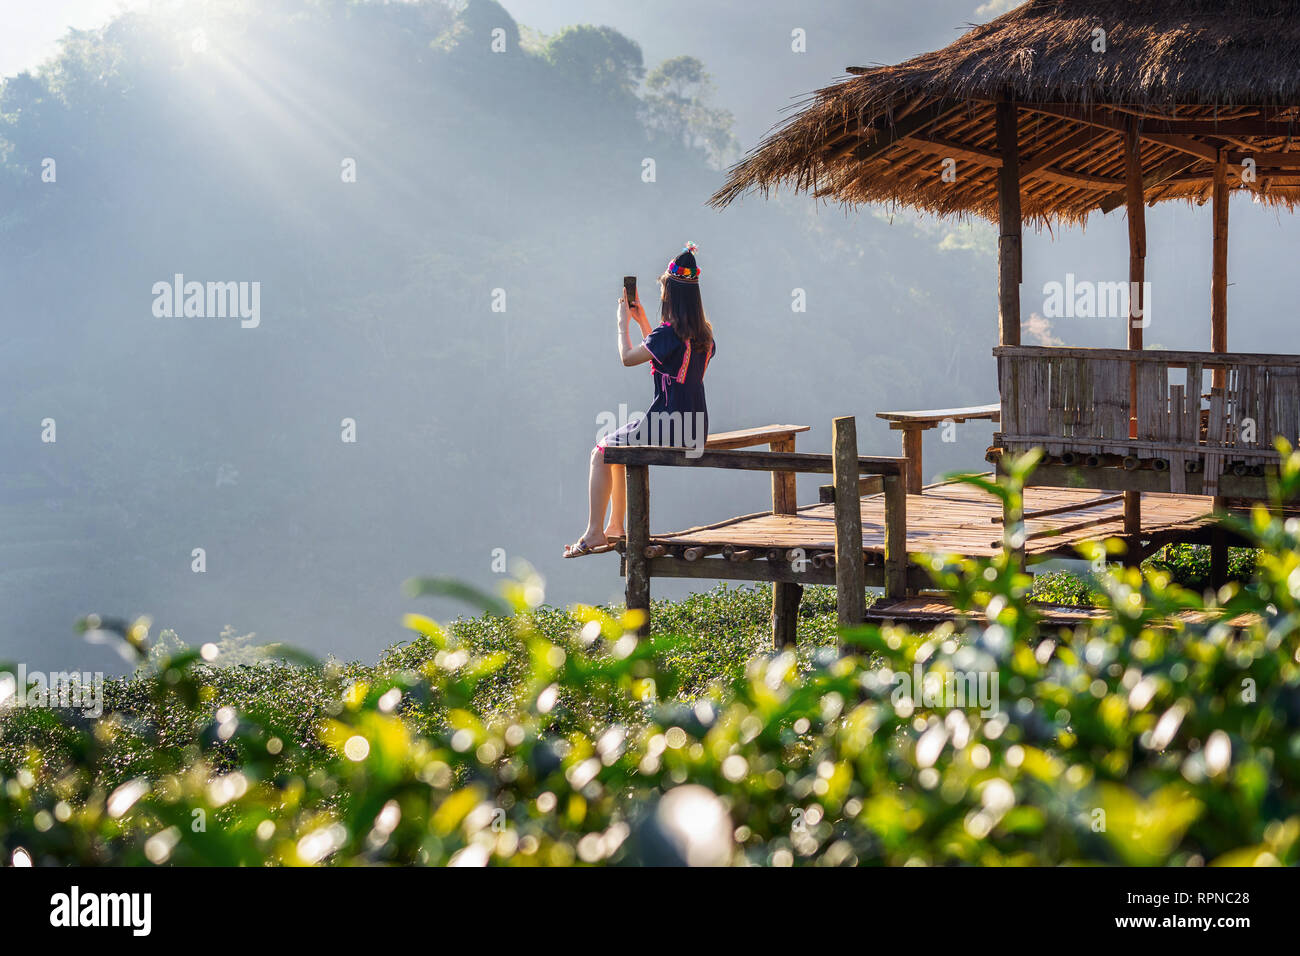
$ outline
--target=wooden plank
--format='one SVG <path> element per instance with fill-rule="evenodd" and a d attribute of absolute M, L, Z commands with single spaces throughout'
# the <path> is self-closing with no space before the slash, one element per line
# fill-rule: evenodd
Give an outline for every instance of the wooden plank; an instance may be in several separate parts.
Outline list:
<path fill-rule="evenodd" d="M 1082 501 L 1035 511 L 1026 511 L 1024 515 L 1025 520 L 1035 519 L 1082 511 L 1100 506 L 1120 502 L 1124 499 L 1121 493 L 1093 498 Z M 1003 519 L 999 516 L 995 516 L 989 519 L 994 523 L 1001 523 Z"/>
<path fill-rule="evenodd" d="M 643 610 L 647 618 L 637 633 L 649 634 L 650 588 L 650 572 L 645 550 L 650 542 L 648 469 L 645 465 L 629 465 L 625 468 L 627 500 L 626 578 L 625 585 L 627 610 Z"/>
<path fill-rule="evenodd" d="M 768 425 L 763 426 L 710 434 L 706 442 L 706 450 L 730 450 L 750 447 L 793 439 L 795 435 L 810 430 L 810 425 Z"/>
<path fill-rule="evenodd" d="M 859 480 L 858 497 L 879 494 L 883 492 L 883 477 L 878 475 L 861 476 Z M 832 504 L 835 500 L 835 486 L 831 484 L 819 486 L 819 502 L 823 504 Z"/>
<path fill-rule="evenodd" d="M 877 412 L 876 417 L 886 421 L 904 423 L 920 422 L 933 427 L 946 420 L 962 423 L 968 420 L 982 420 L 999 421 L 1001 405 L 991 404 L 940 409 Z"/>
<path fill-rule="evenodd" d="M 1206 368 L 1233 365 L 1300 368 L 1300 355 L 1279 353 L 1222 353 L 1181 350 L 1151 350 L 1135 355 L 1126 349 L 1074 347 L 1070 346 L 994 346 L 993 353 L 995 357 L 1010 356 L 1026 359 L 1060 357 L 1078 358 L 1092 361 L 1117 360 L 1163 364 L 1173 368 L 1183 368 L 1190 362 L 1199 362 Z"/>
<path fill-rule="evenodd" d="M 836 490 L 834 512 L 837 601 L 838 620 L 841 627 L 855 627 L 862 622 L 865 606 L 863 565 L 858 556 L 862 554 L 863 538 L 862 512 L 856 493 L 859 477 L 855 418 L 841 417 L 833 420 L 834 483 Z"/>
<path fill-rule="evenodd" d="M 705 451 L 691 458 L 687 449 L 668 446 L 610 446 L 605 449 L 605 461 L 612 464 L 692 467 L 763 471 L 786 471 L 816 474 L 834 473 L 832 455 L 800 453 L 785 453 L 750 451 Z M 906 461 L 900 457 L 874 456 L 858 456 L 857 469 L 867 474 L 896 475 L 901 474 Z"/>

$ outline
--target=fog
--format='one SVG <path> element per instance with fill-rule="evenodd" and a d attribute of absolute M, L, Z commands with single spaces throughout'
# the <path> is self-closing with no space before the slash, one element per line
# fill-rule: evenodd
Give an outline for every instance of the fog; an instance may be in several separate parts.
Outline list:
<path fill-rule="evenodd" d="M 616 558 L 559 558 L 585 525 L 586 465 L 601 414 L 649 404 L 649 375 L 619 364 L 614 313 L 623 274 L 637 274 L 645 291 L 687 239 L 699 244 L 703 295 L 720 347 L 706 379 L 714 430 L 784 422 L 812 425 L 799 449 L 828 451 L 831 418 L 856 414 L 863 453 L 897 454 L 898 440 L 874 412 L 994 402 L 997 315 L 993 227 L 871 207 L 849 211 L 802 196 L 750 197 L 722 212 L 703 205 L 734 161 L 809 92 L 842 77 L 845 66 L 895 61 L 949 42 L 981 15 L 976 3 L 578 2 L 360 4 L 269 0 L 245 4 L 164 4 L 67 38 L 62 55 L 0 90 L 0 280 L 6 336 L 0 362 L 0 658 L 51 669 L 121 669 L 116 657 L 75 637 L 82 614 L 146 615 L 190 644 L 250 633 L 323 655 L 367 659 L 399 639 L 404 611 L 454 616 L 462 607 L 405 599 L 400 582 L 415 575 L 448 575 L 491 590 L 500 584 L 499 562 L 529 561 L 546 579 L 548 604 L 620 602 Z M 1283 291 L 1295 254 L 1296 223 L 1241 198 L 1232 204 L 1230 346 L 1239 350 L 1296 351 Z M 1210 210 L 1168 203 L 1149 211 L 1150 346 L 1209 348 Z M 1079 228 L 1029 234 L 1025 247 L 1024 315 L 1041 314 L 1044 284 L 1074 275 L 1110 281 L 1127 277 L 1126 226 L 1121 210 Z M 767 476 L 661 469 L 652 473 L 651 525 L 661 532 L 764 508 Z M 926 478 L 982 466 L 993 425 L 960 425 L 955 443 L 926 438 Z M 1121 346 L 1123 322 L 1061 318 L 1033 326 L 1040 341 Z M 713 82 L 658 101 L 644 75 L 679 55 L 698 58 Z M 244 313 L 185 315 L 186 282 L 204 283 L 201 312 L 209 311 L 209 283 L 236 283 Z M 655 596 L 681 595 L 687 584 L 654 581 Z M 794 30 L 805 31 L 806 52 L 791 49 Z M 813 477 L 801 479 L 801 498 L 816 495 Z M 584 23 L 612 29 L 561 32 Z"/>

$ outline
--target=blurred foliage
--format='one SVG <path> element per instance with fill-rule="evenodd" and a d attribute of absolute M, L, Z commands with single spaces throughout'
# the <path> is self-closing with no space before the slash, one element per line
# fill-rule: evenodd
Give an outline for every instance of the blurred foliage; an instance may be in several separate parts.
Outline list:
<path fill-rule="evenodd" d="M 10 709 L 0 724 L 0 841 L 6 856 L 53 864 L 506 864 L 637 863 L 762 864 L 1294 864 L 1300 861 L 1300 524 L 1259 509 L 1236 529 L 1261 545 L 1254 579 L 1207 596 L 1183 589 L 1160 569 L 1121 569 L 1096 579 L 1108 617 L 1072 631 L 1047 632 L 1028 599 L 1032 579 L 1011 558 L 930 560 L 936 583 L 953 593 L 968 619 L 922 634 L 867 625 L 834 638 L 832 592 L 810 589 L 799 652 L 764 649 L 767 591 L 720 588 L 676 605 L 658 605 L 653 633 L 637 638 L 640 615 L 592 607 L 544 608 L 540 581 L 526 573 L 502 595 L 513 613 L 501 617 L 494 597 L 479 596 L 488 614 L 445 627 L 417 613 L 405 617 L 414 640 L 391 650 L 378 665 L 261 663 L 222 668 L 217 645 L 156 656 L 134 679 L 112 683 L 105 717 L 94 721 L 50 709 Z M 149 656 L 148 623 L 90 618 L 83 629 L 111 633 L 144 662 Z M 945 700 L 932 691 L 983 673 L 997 698 Z M 1016 501 L 1020 470 L 995 490 Z M 446 586 L 425 579 L 411 593 L 447 593 Z M 1299 457 L 1289 465 L 1291 491 L 1300 488 Z M 899 680 L 919 675 L 926 693 Z"/>

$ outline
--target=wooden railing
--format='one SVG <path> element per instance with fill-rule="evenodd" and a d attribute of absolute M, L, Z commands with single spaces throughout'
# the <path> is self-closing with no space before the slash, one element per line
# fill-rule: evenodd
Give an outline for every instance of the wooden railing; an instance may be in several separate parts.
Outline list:
<path fill-rule="evenodd" d="M 885 499 L 884 585 L 888 597 L 904 597 L 907 590 L 905 458 L 858 455 L 855 420 L 848 416 L 833 421 L 833 451 L 832 455 L 766 451 L 708 450 L 691 457 L 681 448 L 656 446 L 606 447 L 605 462 L 625 465 L 627 494 L 626 583 L 626 607 L 649 611 L 651 566 L 648 467 L 667 466 L 772 472 L 775 513 L 782 513 L 777 506 L 778 488 L 785 484 L 777 476 L 791 480 L 796 473 L 833 475 L 835 538 L 835 579 L 839 621 L 847 627 L 861 624 L 865 611 L 865 576 L 861 509 L 862 479 L 867 476 L 879 476 Z"/>
<path fill-rule="evenodd" d="M 1170 491 L 1183 492 L 1186 474 L 1201 474 L 1197 484 L 1202 494 L 1218 494 L 1218 479 L 1226 469 L 1257 474 L 1277 461 L 1273 437 L 1282 435 L 1295 444 L 1300 434 L 1300 356 L 1155 350 L 1135 352 L 1119 349 L 1005 346 L 993 349 L 998 360 L 1002 431 L 996 436 L 1006 452 L 1015 453 L 1036 447 L 1067 462 L 1079 457 L 1119 456 L 1127 469 L 1150 467 L 1169 472 Z M 1209 385 L 1210 374 L 1221 369 L 1222 386 Z"/>

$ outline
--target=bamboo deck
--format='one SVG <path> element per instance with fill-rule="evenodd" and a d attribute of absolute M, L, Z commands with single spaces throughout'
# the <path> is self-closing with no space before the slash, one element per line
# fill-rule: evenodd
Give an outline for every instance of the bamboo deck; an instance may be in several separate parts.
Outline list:
<path fill-rule="evenodd" d="M 924 594 L 895 601 L 881 599 L 866 610 L 865 619 L 872 623 L 888 623 L 913 627 L 930 627 L 942 622 L 960 620 L 964 615 L 950 600 L 939 594 Z M 1073 606 L 1032 601 L 1030 605 L 1036 610 L 1045 626 L 1070 628 L 1093 621 L 1103 620 L 1111 614 L 1108 608 L 1088 606 Z M 1208 611 L 1184 610 L 1162 621 L 1165 627 L 1204 625 L 1220 618 Z M 1228 619 L 1225 623 L 1234 628 L 1245 628 L 1259 622 L 1259 616 L 1252 614 L 1241 614 Z"/>
<path fill-rule="evenodd" d="M 907 495 L 907 551 L 911 554 L 956 554 L 971 557 L 991 556 L 1000 550 L 1002 503 L 985 491 L 959 482 L 928 486 L 920 494 Z M 668 534 L 651 534 L 651 543 L 671 548 L 699 546 L 712 550 L 728 546 L 739 549 L 804 549 L 810 553 L 835 550 L 834 505 L 817 504 L 800 507 L 794 515 L 754 514 Z M 1028 556 L 1075 555 L 1075 546 L 1083 542 L 1122 533 L 1123 502 L 1087 505 L 1106 494 L 1092 489 L 1032 487 L 1024 491 Z M 1210 525 L 1211 498 L 1190 495 L 1146 494 L 1142 498 L 1142 538 L 1149 541 L 1182 540 Z M 884 498 L 879 494 L 861 498 L 864 554 L 879 556 L 884 554 Z M 1064 508 L 1072 510 L 1035 518 L 1032 513 Z"/>

